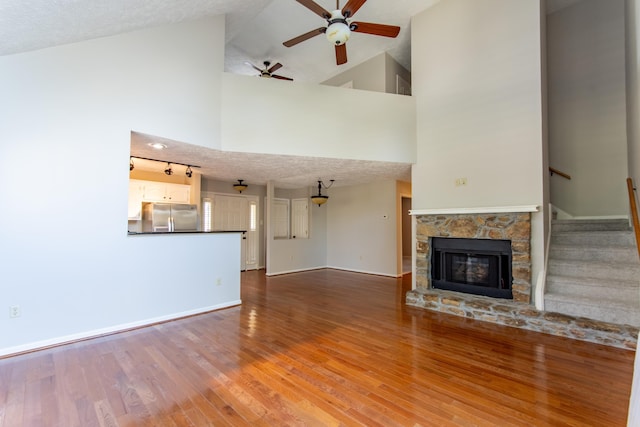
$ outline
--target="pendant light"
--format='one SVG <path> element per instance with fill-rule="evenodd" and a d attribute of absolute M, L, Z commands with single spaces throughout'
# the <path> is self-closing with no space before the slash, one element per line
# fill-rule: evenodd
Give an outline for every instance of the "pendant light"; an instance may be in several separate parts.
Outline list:
<path fill-rule="evenodd" d="M 248 186 L 247 184 L 243 183 L 243 181 L 242 179 L 238 179 L 238 182 L 234 184 L 233 183 L 233 188 L 239 192 L 240 193 L 245 190 Z"/>
<path fill-rule="evenodd" d="M 318 180 L 318 194 L 316 195 L 312 195 L 311 197 L 311 201 L 315 204 L 319 206 L 320 206 L 327 202 L 329 197 L 326 195 L 322 195 L 321 192 L 322 186 L 326 189 L 330 188 L 333 184 L 335 180 L 331 179 L 333 180 L 330 180 L 330 184 L 328 186 L 323 183 L 322 180 Z"/>

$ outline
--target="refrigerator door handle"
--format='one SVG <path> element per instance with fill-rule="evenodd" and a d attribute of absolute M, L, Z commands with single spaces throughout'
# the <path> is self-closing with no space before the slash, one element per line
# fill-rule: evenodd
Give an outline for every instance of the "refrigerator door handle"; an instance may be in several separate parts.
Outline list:
<path fill-rule="evenodd" d="M 169 224 L 170 232 L 174 232 L 175 230 L 175 225 L 173 217 L 170 217 L 169 220 Z"/>

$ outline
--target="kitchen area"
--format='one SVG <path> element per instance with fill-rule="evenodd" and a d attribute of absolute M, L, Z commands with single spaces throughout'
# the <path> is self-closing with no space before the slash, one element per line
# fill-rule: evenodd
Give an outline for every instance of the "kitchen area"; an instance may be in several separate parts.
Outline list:
<path fill-rule="evenodd" d="M 193 172 L 194 166 L 159 161 L 143 158 L 131 157 L 130 162 L 128 204 L 128 226 L 127 230 L 129 234 L 184 232 L 196 232 L 202 230 L 199 211 L 201 211 L 200 189 L 201 175 Z"/>

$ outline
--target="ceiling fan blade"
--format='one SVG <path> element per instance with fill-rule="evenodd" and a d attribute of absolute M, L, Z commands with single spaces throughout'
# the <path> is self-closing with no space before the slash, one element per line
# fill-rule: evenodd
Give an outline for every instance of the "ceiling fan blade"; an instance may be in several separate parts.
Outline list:
<path fill-rule="evenodd" d="M 291 47 L 299 43 L 309 39 L 320 34 L 324 33 L 327 29 L 324 27 L 320 27 L 292 39 L 284 42 L 283 45 L 287 47 Z"/>
<path fill-rule="evenodd" d="M 399 33 L 401 27 L 388 25 L 372 23 L 362 22 L 353 22 L 358 27 L 353 31 L 357 32 L 388 37 L 395 38 Z"/>
<path fill-rule="evenodd" d="M 271 67 L 267 70 L 270 73 L 272 73 L 277 70 L 281 68 L 283 65 L 279 63 L 277 63 Z"/>
<path fill-rule="evenodd" d="M 312 0 L 296 0 L 296 1 L 304 6 L 321 17 L 325 19 L 329 19 L 331 17 L 331 13 L 329 12 L 319 5 Z"/>
<path fill-rule="evenodd" d="M 345 18 L 352 17 L 366 1 L 367 0 L 349 0 L 342 10 L 342 13 Z"/>
<path fill-rule="evenodd" d="M 271 77 L 276 79 L 292 81 L 294 80 L 291 78 L 286 77 L 278 75 L 273 75 L 272 73 Z"/>
<path fill-rule="evenodd" d="M 245 64 L 250 66 L 259 72 L 262 72 L 262 69 L 261 69 L 249 62 L 245 62 Z"/>
<path fill-rule="evenodd" d="M 343 45 L 335 45 L 336 61 L 337 65 L 341 65 L 346 63 L 347 61 L 347 57 L 346 44 L 341 44 Z"/>

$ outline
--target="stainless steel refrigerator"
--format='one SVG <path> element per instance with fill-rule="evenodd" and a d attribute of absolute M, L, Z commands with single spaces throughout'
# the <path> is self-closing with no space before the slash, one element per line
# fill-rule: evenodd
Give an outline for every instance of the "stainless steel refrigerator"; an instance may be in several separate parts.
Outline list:
<path fill-rule="evenodd" d="M 198 221 L 197 206 L 188 204 L 147 203 L 143 203 L 142 232 L 175 232 L 198 231 Z"/>

